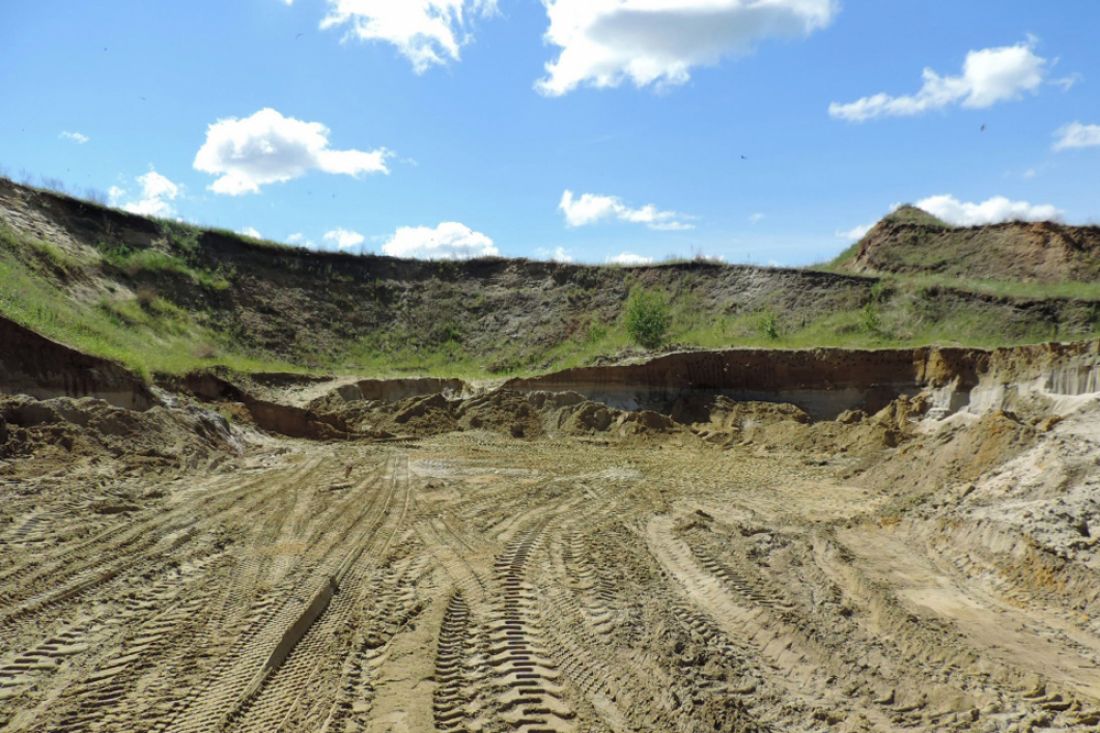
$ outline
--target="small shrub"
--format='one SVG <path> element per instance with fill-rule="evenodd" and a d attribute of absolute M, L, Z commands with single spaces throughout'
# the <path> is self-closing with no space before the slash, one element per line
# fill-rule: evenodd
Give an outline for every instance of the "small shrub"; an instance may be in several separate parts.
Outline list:
<path fill-rule="evenodd" d="M 780 334 L 778 320 L 775 314 L 770 311 L 766 311 L 761 315 L 758 327 L 759 333 L 770 340 L 779 340 Z"/>
<path fill-rule="evenodd" d="M 171 249 L 188 257 L 195 257 L 199 250 L 199 239 L 201 234 L 200 230 L 195 227 L 178 222 L 162 222 L 162 231 Z"/>
<path fill-rule="evenodd" d="M 608 328 L 600 323 L 593 322 L 588 325 L 584 338 L 584 343 L 591 345 L 597 344 L 607 336 L 608 332 Z"/>
<path fill-rule="evenodd" d="M 861 328 L 864 332 L 874 334 L 880 331 L 881 324 L 878 311 L 874 304 L 869 302 L 861 309 L 860 324 Z"/>
<path fill-rule="evenodd" d="M 429 332 L 427 341 L 431 344 L 439 345 L 446 344 L 461 344 L 464 337 L 463 330 L 456 321 L 444 321 L 434 325 Z"/>
<path fill-rule="evenodd" d="M 671 322 L 671 310 L 667 295 L 659 291 L 651 291 L 639 287 L 632 290 L 626 305 L 626 326 L 628 334 L 638 344 L 647 349 L 657 349 L 664 345 Z"/>

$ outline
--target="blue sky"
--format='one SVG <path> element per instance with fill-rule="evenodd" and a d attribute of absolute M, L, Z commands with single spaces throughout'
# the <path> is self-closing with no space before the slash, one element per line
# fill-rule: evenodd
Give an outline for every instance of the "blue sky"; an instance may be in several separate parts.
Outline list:
<path fill-rule="evenodd" d="M 172 2 L 39 0 L 0 6 L 0 167 L 16 180 L 27 174 L 61 179 L 77 194 L 95 188 L 119 206 L 322 248 L 441 257 L 488 253 L 594 262 L 702 253 L 735 262 L 798 265 L 829 259 L 897 202 L 919 202 L 958 224 L 1054 216 L 1075 224 L 1100 220 L 1100 48 L 1091 29 L 1100 28 L 1100 5 L 1092 0 L 981 0 L 935 4 L 922 0 L 257 0 Z"/>

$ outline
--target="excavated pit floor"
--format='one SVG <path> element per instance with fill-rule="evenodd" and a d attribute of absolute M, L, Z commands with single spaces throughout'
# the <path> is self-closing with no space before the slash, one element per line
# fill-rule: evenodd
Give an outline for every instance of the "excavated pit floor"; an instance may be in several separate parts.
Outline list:
<path fill-rule="evenodd" d="M 0 731 L 376 731 L 1095 730 L 1100 721 L 1100 626 L 1092 615 L 1099 587 L 1088 540 L 1059 565 L 1035 551 L 1024 506 L 1042 515 L 1044 483 L 1053 471 L 1091 487 L 1100 420 L 1087 410 L 1044 433 L 1030 449 L 973 482 L 909 492 L 896 476 L 878 485 L 843 452 L 823 458 L 760 443 L 720 449 L 688 436 L 629 443 L 593 438 L 522 440 L 474 430 L 384 445 L 266 439 L 218 468 L 176 475 L 109 478 L 85 465 L 4 483 L 4 522 L 0 529 Z M 138 497 L 119 512 L 88 510 L 90 496 L 113 492 Z M 909 456 L 913 486 L 919 484 L 921 459 Z"/>

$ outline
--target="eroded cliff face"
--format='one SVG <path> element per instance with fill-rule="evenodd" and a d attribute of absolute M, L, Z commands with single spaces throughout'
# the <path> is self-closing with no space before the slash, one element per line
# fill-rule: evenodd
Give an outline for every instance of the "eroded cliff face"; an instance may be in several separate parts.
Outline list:
<path fill-rule="evenodd" d="M 1093 282 L 1100 271 L 1100 226 L 1071 226 L 1053 222 L 1012 222 L 971 227 L 952 227 L 913 207 L 904 207 L 876 224 L 860 242 L 858 249 L 849 260 L 839 263 L 846 271 L 862 273 L 929 273 L 978 279 L 1016 280 L 1055 283 L 1069 281 Z"/>
<path fill-rule="evenodd" d="M 9 320 L 0 318 L 0 393 L 29 395 L 41 399 L 56 397 L 97 397 L 115 406 L 144 411 L 156 403 L 156 399 L 139 377 L 113 362 L 87 355 L 41 336 Z"/>
<path fill-rule="evenodd" d="M 673 414 L 684 405 L 722 396 L 735 401 L 791 403 L 806 411 L 814 420 L 832 420 L 845 411 L 877 412 L 896 399 L 927 393 L 932 416 L 942 417 L 964 409 L 976 412 L 1012 407 L 1023 399 L 1043 398 L 1053 405 L 1061 398 L 1100 392 L 1100 341 L 1069 344 L 1046 344 L 985 351 L 972 349 L 927 347 L 913 349 L 868 351 L 833 349 L 790 351 L 744 349 L 679 353 L 636 364 L 577 368 L 539 377 L 509 381 L 506 388 L 522 391 L 571 391 L 622 409 L 650 409 Z"/>
<path fill-rule="evenodd" d="M 498 258 L 437 262 L 312 251 L 242 238 L 231 233 L 144 218 L 0 180 L 0 230 L 10 230 L 10 241 L 0 247 L 0 257 L 48 294 L 62 321 L 93 313 L 138 315 L 118 328 L 156 341 L 175 331 L 187 331 L 179 342 L 134 354 L 128 363 L 154 372 L 219 364 L 268 363 L 273 370 L 290 365 L 355 374 L 437 372 L 439 364 L 457 362 L 463 373 L 501 374 L 551 369 L 578 353 L 610 353 L 620 348 L 621 319 L 629 292 L 636 286 L 667 292 L 674 306 L 672 339 L 688 342 L 720 323 L 725 344 L 761 343 L 760 319 L 771 316 L 784 338 L 854 344 L 866 341 L 853 330 L 863 308 L 872 306 L 885 343 L 933 342 L 947 338 L 960 343 L 1029 342 L 1043 338 L 1090 338 L 1100 326 L 1100 301 L 1078 298 L 1014 296 L 883 281 L 875 277 L 802 269 L 768 268 L 694 261 L 625 268 Z M 16 317 L 37 304 L 15 292 L 0 305 L 0 312 Z M 75 331 L 46 324 L 42 333 L 63 341 Z M 78 338 L 69 345 L 95 352 L 97 340 Z M 151 297 L 164 308 L 140 306 Z M 19 306 L 5 312 L 7 300 Z"/>

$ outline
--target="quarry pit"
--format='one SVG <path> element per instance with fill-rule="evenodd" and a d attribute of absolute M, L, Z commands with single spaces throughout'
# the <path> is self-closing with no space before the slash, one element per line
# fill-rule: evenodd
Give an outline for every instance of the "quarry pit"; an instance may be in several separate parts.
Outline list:
<path fill-rule="evenodd" d="M 1100 343 L 1050 344 L 997 350 L 951 349 L 684 352 L 628 363 L 486 384 L 447 379 L 359 380 L 207 371 L 149 386 L 118 369 L 7 324 L 21 348 L 0 357 L 0 484 L 0 731 L 408 731 L 1095 730 L 1100 723 L 1100 603 L 1096 538 L 1100 522 Z"/>

